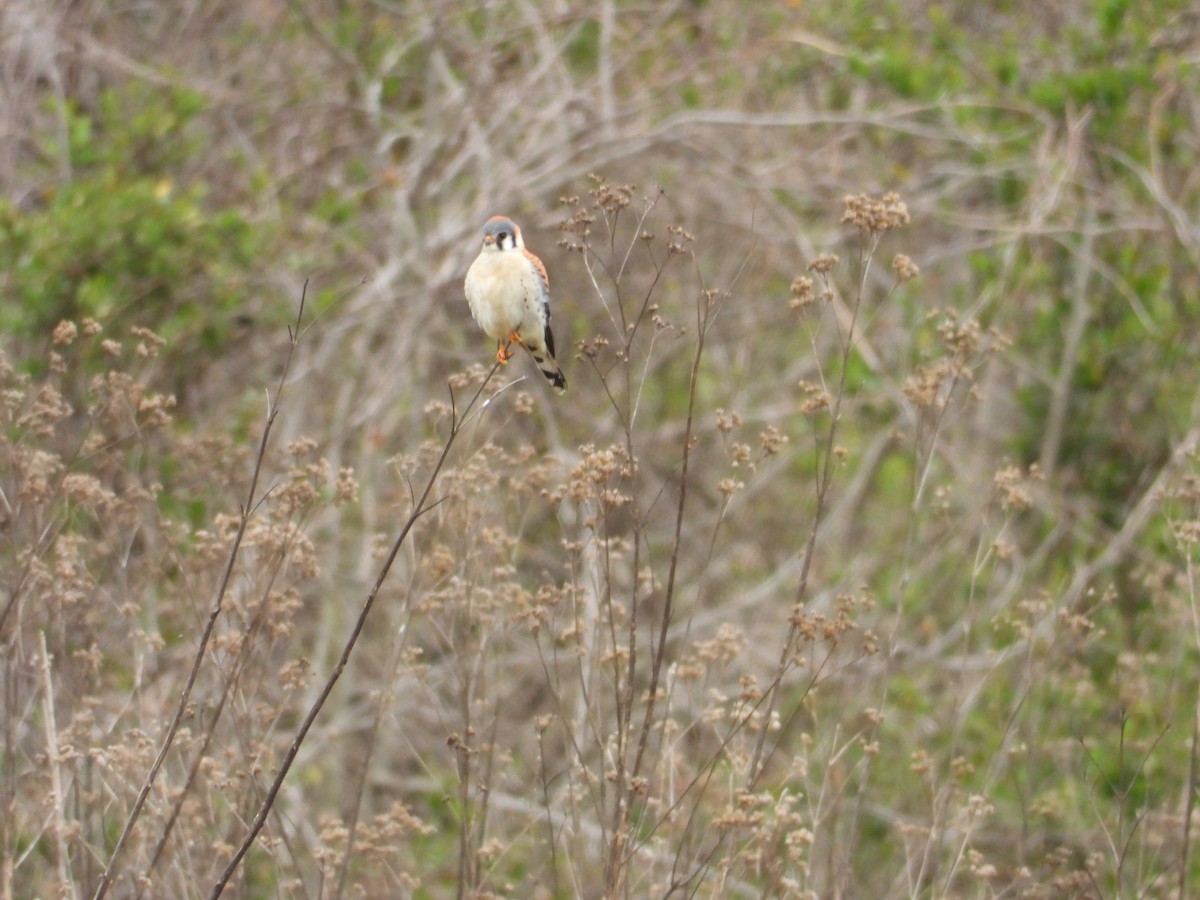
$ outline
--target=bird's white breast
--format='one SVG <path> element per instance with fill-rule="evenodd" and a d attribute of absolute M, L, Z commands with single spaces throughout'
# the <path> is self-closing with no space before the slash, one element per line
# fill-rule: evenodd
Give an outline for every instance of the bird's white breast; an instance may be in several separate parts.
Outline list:
<path fill-rule="evenodd" d="M 483 252 L 471 266 L 466 277 L 465 291 L 473 317 L 485 334 L 498 341 L 505 341 L 513 331 L 520 331 L 534 296 L 535 276 L 529 263 L 520 252 Z"/>

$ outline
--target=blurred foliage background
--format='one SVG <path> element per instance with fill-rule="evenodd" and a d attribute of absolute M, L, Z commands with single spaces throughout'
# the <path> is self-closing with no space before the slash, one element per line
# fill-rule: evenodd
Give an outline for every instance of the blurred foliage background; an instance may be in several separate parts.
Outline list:
<path fill-rule="evenodd" d="M 645 604 L 658 612 L 669 561 L 679 580 L 667 665 L 713 667 L 665 717 L 652 797 L 669 822 L 668 758 L 708 774 L 687 824 L 639 831 L 624 895 L 779 896 L 1186 896 L 1194 889 L 1200 613 L 1195 592 L 1197 393 L 1200 382 L 1200 11 L 1187 0 L 983 3 L 635 0 L 168 0 L 6 0 L 0 6 L 0 338 L 6 359 L 3 493 L 4 719 L 1 896 L 90 895 L 109 858 L 181 687 L 217 581 L 302 292 L 307 312 L 267 466 L 282 490 L 267 507 L 187 725 L 119 871 L 121 896 L 205 896 L 336 651 L 446 422 L 447 380 L 493 352 L 470 319 L 460 285 L 488 215 L 512 215 L 551 274 L 554 326 L 572 389 L 563 403 L 529 377 L 492 403 L 388 586 L 389 595 L 236 884 L 241 896 L 600 896 L 607 823 L 557 777 L 588 755 L 550 746 L 542 716 L 570 718 L 539 651 L 529 597 L 581 583 L 588 506 L 569 487 L 600 447 L 632 448 L 638 474 L 622 476 L 645 518 L 607 523 L 603 542 L 631 573 L 601 578 L 607 603 L 646 584 Z M 714 724 L 749 683 L 770 684 L 797 603 L 811 615 L 851 617 L 860 642 L 829 651 L 814 675 L 778 678 L 769 764 L 757 774 Z M 652 296 L 665 330 L 631 360 L 584 352 L 612 328 L 611 304 Z M 901 196 L 912 222 L 869 239 L 842 219 L 846 195 Z M 647 205 L 654 248 L 682 227 L 690 256 L 659 271 L 641 252 L 609 283 Z M 826 419 L 806 388 L 844 378 L 830 491 L 818 513 Z M 627 210 L 597 208 L 587 256 L 558 225 L 595 201 L 598 185 L 633 185 Z M 840 257 L 820 313 L 794 309 L 792 285 L 824 251 Z M 487 792 L 468 792 L 448 734 L 486 734 Z M 684 419 L 693 385 L 697 422 L 685 527 L 672 538 Z M 696 301 L 710 288 L 724 296 L 693 379 Z M 636 428 L 609 392 L 619 375 L 637 388 Z M 900 252 L 921 270 L 898 284 L 889 262 Z M 204 717 L 228 696 L 231 710 L 218 727 Z M 837 352 L 861 300 L 849 354 Z M 771 429 L 788 441 L 760 457 Z M 345 853 L 351 819 L 360 852 Z"/>

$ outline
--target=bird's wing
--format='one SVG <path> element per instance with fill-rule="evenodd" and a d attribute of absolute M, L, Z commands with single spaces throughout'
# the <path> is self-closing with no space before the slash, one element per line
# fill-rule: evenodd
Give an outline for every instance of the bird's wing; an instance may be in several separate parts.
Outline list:
<path fill-rule="evenodd" d="M 540 278 L 547 294 L 549 293 L 549 282 L 547 272 L 541 260 L 527 249 L 522 248 L 522 251 L 527 259 L 533 266 Z"/>

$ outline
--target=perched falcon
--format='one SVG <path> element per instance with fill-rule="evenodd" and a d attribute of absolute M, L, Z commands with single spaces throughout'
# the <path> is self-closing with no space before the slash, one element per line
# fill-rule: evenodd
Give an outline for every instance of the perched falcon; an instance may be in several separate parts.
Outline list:
<path fill-rule="evenodd" d="M 510 343 L 518 343 L 530 353 L 543 375 L 559 394 L 566 391 L 566 380 L 555 358 L 554 341 L 550 326 L 549 283 L 545 268 L 540 260 L 525 248 L 520 228 L 507 217 L 494 216 L 485 223 L 481 252 L 467 271 L 465 292 L 473 317 L 485 334 L 498 342 L 497 360 L 505 364 L 511 356 Z"/>

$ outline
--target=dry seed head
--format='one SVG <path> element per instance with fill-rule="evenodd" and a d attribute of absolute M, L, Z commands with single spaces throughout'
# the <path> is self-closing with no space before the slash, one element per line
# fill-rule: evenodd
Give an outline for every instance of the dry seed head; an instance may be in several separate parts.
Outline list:
<path fill-rule="evenodd" d="M 449 403 L 441 400 L 429 400 L 423 408 L 423 413 L 428 417 L 436 420 L 447 416 L 451 413 L 452 409 Z"/>
<path fill-rule="evenodd" d="M 951 768 L 953 776 L 958 779 L 962 779 L 974 774 L 975 770 L 974 766 L 966 757 L 958 756 L 951 760 Z"/>
<path fill-rule="evenodd" d="M 103 511 L 110 509 L 116 499 L 114 494 L 102 485 L 99 479 L 91 475 L 83 473 L 69 473 L 63 477 L 61 488 L 63 495 L 85 507 Z"/>
<path fill-rule="evenodd" d="M 718 482 L 717 489 L 721 493 L 727 498 L 744 488 L 744 483 L 730 478 L 726 478 Z"/>
<path fill-rule="evenodd" d="M 801 412 L 806 415 L 811 415 L 829 408 L 831 401 L 830 394 L 820 385 L 805 380 L 799 381 L 799 386 L 807 397 L 801 405 Z"/>
<path fill-rule="evenodd" d="M 70 416 L 73 410 L 60 392 L 49 384 L 43 384 L 36 394 L 28 409 L 16 418 L 16 425 L 38 437 L 50 437 L 54 432 L 55 425 Z M 17 399 L 18 403 L 24 401 L 25 397 L 15 392 L 11 396 Z M 10 398 L 7 394 L 6 401 Z"/>
<path fill-rule="evenodd" d="M 696 657 L 707 664 L 717 663 L 728 664 L 739 656 L 745 644 L 745 636 L 741 629 L 729 622 L 721 625 L 714 639 L 707 641 L 698 641 L 695 646 Z"/>
<path fill-rule="evenodd" d="M 745 702 L 756 703 L 762 696 L 762 692 L 757 680 L 752 674 L 743 674 L 739 679 L 739 684 L 740 688 L 739 699 Z"/>
<path fill-rule="evenodd" d="M 906 282 L 914 278 L 919 274 L 920 268 L 913 262 L 911 258 L 903 254 L 896 254 L 893 259 L 892 264 L 892 268 L 899 282 Z"/>
<path fill-rule="evenodd" d="M 559 230 L 572 237 L 565 237 L 558 242 L 558 246 L 565 248 L 570 252 L 584 253 L 587 248 L 587 240 L 590 233 L 590 227 L 595 221 L 595 216 L 587 209 L 578 207 L 578 197 L 562 198 L 563 204 L 576 209 L 571 216 L 559 223 Z"/>
<path fill-rule="evenodd" d="M 1175 537 L 1178 542 L 1186 548 L 1196 544 L 1200 543 L 1200 521 L 1194 520 L 1188 520 L 1180 522 L 1174 523 L 1172 529 Z"/>
<path fill-rule="evenodd" d="M 878 199 L 872 198 L 864 194 L 848 195 L 844 198 L 845 208 L 842 221 L 853 225 L 863 232 L 872 233 L 879 233 L 906 225 L 911 221 L 906 206 L 896 193 L 888 192 Z"/>
<path fill-rule="evenodd" d="M 839 257 L 834 254 L 828 253 L 822 253 L 815 258 L 808 266 L 808 271 L 823 275 L 827 275 L 839 261 Z"/>
<path fill-rule="evenodd" d="M 597 186 L 588 192 L 593 197 L 595 204 L 607 213 L 615 213 L 629 206 L 636 186 L 632 184 L 616 185 L 610 185 L 602 175 L 590 174 L 590 178 Z"/>
<path fill-rule="evenodd" d="M 972 794 L 968 799 L 968 814 L 973 818 L 978 818 L 989 815 L 994 811 L 994 807 L 983 794 Z"/>
<path fill-rule="evenodd" d="M 130 335 L 137 338 L 146 344 L 154 348 L 162 347 L 167 341 L 162 337 L 148 328 L 140 326 L 134 326 L 130 328 Z"/>
<path fill-rule="evenodd" d="M 735 411 L 727 413 L 723 408 L 718 408 L 715 412 L 717 420 L 717 428 L 723 434 L 727 434 L 742 424 L 742 417 Z"/>
<path fill-rule="evenodd" d="M 982 328 L 976 319 L 970 318 L 960 321 L 956 310 L 948 309 L 943 312 L 943 321 L 937 326 L 937 331 L 947 349 L 963 357 L 974 355 L 981 347 L 983 336 Z"/>
<path fill-rule="evenodd" d="M 16 409 L 20 404 L 24 402 L 25 396 L 23 391 L 16 389 L 11 389 L 0 393 L 0 401 L 10 412 Z"/>
<path fill-rule="evenodd" d="M 801 309 L 813 303 L 816 299 L 813 287 L 813 280 L 805 276 L 796 276 L 791 285 L 791 298 L 788 305 L 793 309 Z"/>
<path fill-rule="evenodd" d="M 589 340 L 581 340 L 576 343 L 577 358 L 581 359 L 585 358 L 592 359 L 596 359 L 599 355 L 601 350 L 610 344 L 606 337 L 599 335 Z"/>
<path fill-rule="evenodd" d="M 918 366 L 913 374 L 908 377 L 901 392 L 919 408 L 934 410 L 944 408 L 949 398 L 943 391 L 943 386 L 954 382 L 954 366 L 949 360 L 943 360 L 932 366 Z"/>
<path fill-rule="evenodd" d="M 1024 486 L 1025 476 L 1017 466 L 1008 466 L 998 471 L 994 477 L 995 486 L 1000 496 L 1001 508 L 1007 511 L 1017 511 L 1028 509 L 1032 504 L 1032 497 Z M 1031 475 L 1036 479 L 1036 472 Z"/>
<path fill-rule="evenodd" d="M 761 455 L 765 458 L 773 455 L 777 453 L 782 445 L 788 442 L 788 436 L 784 434 L 774 425 L 767 425 L 760 435 Z"/>
<path fill-rule="evenodd" d="M 927 752 L 921 748 L 912 753 L 912 762 L 909 767 L 911 771 L 921 774 L 928 772 L 932 769 L 932 762 Z"/>
<path fill-rule="evenodd" d="M 171 421 L 171 417 L 168 411 L 176 407 L 176 397 L 172 394 L 163 394 L 151 393 L 140 398 L 137 405 L 138 412 L 144 414 L 145 418 L 141 422 L 142 427 L 163 427 Z"/>
<path fill-rule="evenodd" d="M 354 475 L 353 469 L 349 467 L 342 467 L 339 471 L 335 486 L 334 504 L 339 506 L 348 503 L 357 503 L 359 496 L 359 484 Z"/>
<path fill-rule="evenodd" d="M 62 320 L 55 328 L 53 332 L 52 342 L 56 345 L 64 345 L 72 343 L 78 334 L 78 329 L 74 322 L 67 320 Z"/>
<path fill-rule="evenodd" d="M 685 231 L 682 227 L 671 224 L 667 226 L 668 235 L 667 242 L 667 250 L 669 254 L 682 253 L 686 251 L 686 245 L 692 242 L 694 239 L 693 235 Z"/>
<path fill-rule="evenodd" d="M 286 448 L 287 454 L 298 459 L 311 454 L 317 449 L 317 443 L 314 439 L 307 437 L 302 437 L 289 442 Z"/>

